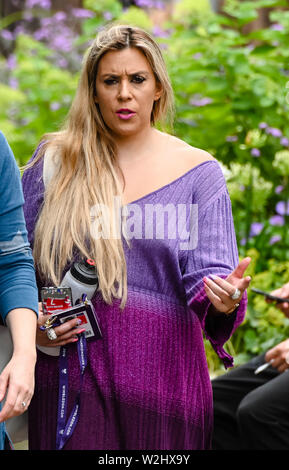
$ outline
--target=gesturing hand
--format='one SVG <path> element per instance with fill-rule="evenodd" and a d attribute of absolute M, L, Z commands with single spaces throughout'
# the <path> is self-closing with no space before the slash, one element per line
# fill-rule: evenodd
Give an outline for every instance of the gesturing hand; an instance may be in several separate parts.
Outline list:
<path fill-rule="evenodd" d="M 219 278 L 221 277 L 210 275 L 211 279 L 207 277 L 204 278 L 204 288 L 207 295 L 212 304 L 217 311 L 228 314 L 232 313 L 238 306 L 245 290 L 247 289 L 250 283 L 251 279 L 249 276 L 243 277 L 246 270 L 251 262 L 251 258 L 248 257 L 243 259 L 230 275 L 225 279 Z M 231 298 L 235 293 L 239 294 L 237 298 Z"/>

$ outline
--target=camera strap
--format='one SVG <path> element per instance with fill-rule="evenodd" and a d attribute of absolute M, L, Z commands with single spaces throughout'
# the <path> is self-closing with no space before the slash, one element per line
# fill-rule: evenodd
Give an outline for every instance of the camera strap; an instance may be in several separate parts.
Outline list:
<path fill-rule="evenodd" d="M 67 347 L 62 346 L 60 350 L 59 363 L 59 385 L 58 408 L 57 425 L 56 448 L 57 450 L 61 450 L 73 433 L 78 422 L 80 411 L 80 401 L 84 375 L 87 364 L 87 348 L 86 339 L 83 332 L 77 343 L 78 354 L 81 376 L 80 381 L 80 385 L 71 414 L 67 421 L 68 386 L 68 368 Z"/>

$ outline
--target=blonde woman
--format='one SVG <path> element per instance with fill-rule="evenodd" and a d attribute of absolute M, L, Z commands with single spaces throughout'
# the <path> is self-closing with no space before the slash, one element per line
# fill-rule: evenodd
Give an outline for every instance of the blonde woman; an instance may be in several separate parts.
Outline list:
<path fill-rule="evenodd" d="M 26 202 L 25 213 L 39 279 L 39 287 L 50 282 L 58 286 L 65 271 L 75 259 L 88 257 L 95 260 L 99 278 L 99 288 L 93 299 L 103 336 L 101 340 L 87 342 L 88 365 L 81 380 L 77 350 L 75 319 L 54 329 L 57 339 L 51 340 L 39 329 L 37 343 L 43 346 L 65 345 L 68 351 L 69 391 L 67 414 L 73 413 L 76 396 L 81 398 L 80 411 L 63 449 L 206 449 L 210 447 L 212 424 L 212 395 L 202 336 L 202 328 L 227 368 L 233 360 L 222 347 L 244 316 L 249 278 L 243 276 L 250 260 L 245 258 L 239 265 L 229 197 L 219 164 L 211 155 L 157 129 L 154 125 L 170 115 L 173 108 L 173 94 L 161 51 L 149 34 L 139 28 L 115 25 L 99 33 L 85 57 L 78 89 L 65 126 L 60 132 L 45 136 L 23 179 Z M 36 373 L 36 392 L 31 407 L 30 449 L 54 449 L 59 425 L 58 402 L 58 359 L 39 352 Z M 43 176 L 43 159 L 46 165 L 49 157 L 53 170 L 44 189 Z M 120 210 L 114 210 L 120 200 Z"/>

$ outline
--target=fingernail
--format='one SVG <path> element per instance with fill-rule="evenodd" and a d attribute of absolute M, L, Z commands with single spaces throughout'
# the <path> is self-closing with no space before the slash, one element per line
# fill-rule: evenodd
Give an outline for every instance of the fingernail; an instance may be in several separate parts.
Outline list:
<path fill-rule="evenodd" d="M 77 319 L 77 325 L 78 325 L 82 324 L 82 320 L 81 319 Z"/>
<path fill-rule="evenodd" d="M 217 279 L 217 276 L 213 274 L 210 274 L 210 278 L 214 279 L 213 280 Z"/>
<path fill-rule="evenodd" d="M 76 339 L 72 339 L 71 342 L 77 342 L 78 340 L 78 338 L 74 338 Z"/>
<path fill-rule="evenodd" d="M 78 331 L 77 330 L 77 334 L 81 334 L 81 333 L 85 332 L 85 328 L 82 329 Z"/>

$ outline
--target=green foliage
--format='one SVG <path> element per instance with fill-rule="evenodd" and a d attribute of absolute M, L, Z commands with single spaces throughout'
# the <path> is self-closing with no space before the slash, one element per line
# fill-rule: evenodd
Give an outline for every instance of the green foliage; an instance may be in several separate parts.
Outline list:
<path fill-rule="evenodd" d="M 0 128 L 5 135 L 14 135 L 15 128 L 13 124 L 10 119 L 7 119 L 7 111 L 8 109 L 11 117 L 15 109 L 22 105 L 26 100 L 25 95 L 19 90 L 15 90 L 4 84 L 0 83 L 0 100 L 1 104 L 0 111 Z"/>
<path fill-rule="evenodd" d="M 171 20 L 158 29 L 154 27 L 147 10 L 134 7 L 124 10 L 118 0 L 85 0 L 84 6 L 91 14 L 79 23 L 80 33 L 76 34 L 71 48 L 56 49 L 45 36 L 41 42 L 29 34 L 17 35 L 13 58 L 16 65 L 9 65 L 9 60 L 0 59 L 0 126 L 6 135 L 20 164 L 25 164 L 44 133 L 57 130 L 63 123 L 76 89 L 83 52 L 100 29 L 108 23 L 116 21 L 140 26 L 153 33 L 163 50 L 175 93 L 176 109 L 174 132 L 177 136 L 193 146 L 207 150 L 219 160 L 223 168 L 230 194 L 238 244 L 241 258 L 251 254 L 252 260 L 249 272 L 253 279 L 252 285 L 269 291 L 289 281 L 289 241 L 288 226 L 289 216 L 284 205 L 289 199 L 289 119 L 289 66 L 288 59 L 289 11 L 279 10 L 287 2 L 275 0 L 238 1 L 226 0 L 225 9 L 229 16 L 217 15 L 208 9 L 209 2 L 196 2 L 192 0 L 183 0 L 178 3 Z M 249 289 L 249 305 L 245 322 L 234 334 L 227 347 L 239 363 L 271 346 L 288 335 L 288 320 L 272 305 L 268 305 L 262 298 L 252 294 Z M 260 7 L 276 7 L 269 13 L 273 27 L 247 32 L 244 27 L 257 18 Z M 218 373 L 221 365 L 207 343 L 208 360 L 211 371 Z M 40 25 L 46 19 L 48 12 L 42 12 L 39 18 Z M 1 22 L 3 31 L 9 23 L 9 18 Z"/>
<path fill-rule="evenodd" d="M 12 75 L 18 82 L 18 88 L 14 89 L 2 83 L 0 87 L 0 98 L 2 111 L 0 115 L 1 127 L 12 146 L 16 157 L 20 165 L 25 164 L 32 153 L 40 138 L 47 132 L 55 131 L 64 121 L 76 88 L 77 77 L 66 70 L 61 69 L 50 62 L 51 51 L 42 44 L 28 36 L 18 36 L 15 54 L 17 62 L 17 67 Z"/>
<path fill-rule="evenodd" d="M 128 24 L 132 25 L 137 26 L 147 31 L 151 31 L 153 26 L 153 24 L 151 20 L 146 13 L 138 8 L 132 6 L 128 10 L 124 12 L 119 16 L 118 21 L 123 24 Z"/>
<path fill-rule="evenodd" d="M 287 150 L 281 150 L 283 151 L 278 151 L 275 155 L 274 161 L 273 161 L 272 165 L 276 172 L 281 175 L 289 177 L 289 151 Z"/>
<path fill-rule="evenodd" d="M 258 14 L 257 10 L 261 8 L 275 7 L 282 6 L 287 6 L 286 2 L 281 0 L 266 0 L 244 1 L 240 2 L 237 0 L 227 0 L 225 3 L 224 11 L 236 20 L 236 23 L 239 27 L 251 22 L 258 18 Z"/>
<path fill-rule="evenodd" d="M 176 4 L 173 15 L 173 18 L 178 21 L 179 20 L 183 18 L 187 18 L 191 16 L 192 14 L 195 15 L 199 13 L 204 14 L 209 14 L 211 13 L 211 9 L 209 0 L 182 0 Z"/>

